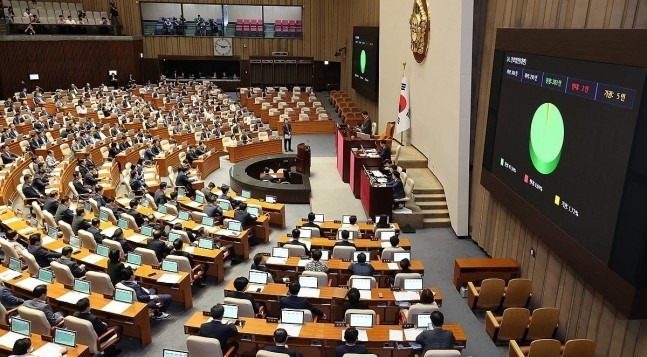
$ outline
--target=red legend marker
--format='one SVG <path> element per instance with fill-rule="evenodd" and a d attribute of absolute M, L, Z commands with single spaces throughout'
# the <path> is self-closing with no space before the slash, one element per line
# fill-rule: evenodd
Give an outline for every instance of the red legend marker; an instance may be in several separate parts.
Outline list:
<path fill-rule="evenodd" d="M 526 175 L 524 175 L 524 182 L 527 183 L 529 182 L 529 177 L 526 173 Z"/>

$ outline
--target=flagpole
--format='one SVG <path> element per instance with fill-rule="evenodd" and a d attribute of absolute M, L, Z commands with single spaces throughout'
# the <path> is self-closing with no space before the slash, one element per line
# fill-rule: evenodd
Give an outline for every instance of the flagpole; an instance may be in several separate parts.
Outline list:
<path fill-rule="evenodd" d="M 404 78 L 406 74 L 406 67 L 407 63 L 405 60 L 403 63 L 402 61 L 403 68 L 402 73 L 402 77 Z M 402 131 L 400 132 L 401 136 L 401 146 L 404 146 L 403 135 L 404 131 Z"/>

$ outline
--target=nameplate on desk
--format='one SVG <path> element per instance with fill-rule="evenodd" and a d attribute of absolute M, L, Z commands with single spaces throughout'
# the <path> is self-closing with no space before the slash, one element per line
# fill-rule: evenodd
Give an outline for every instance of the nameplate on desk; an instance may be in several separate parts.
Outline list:
<path fill-rule="evenodd" d="M 292 234 L 288 234 L 285 236 L 289 237 L 292 237 Z"/>
<path fill-rule="evenodd" d="M 205 316 L 209 316 L 210 318 L 211 314 L 210 311 L 202 311 L 204 317 Z"/>
<path fill-rule="evenodd" d="M 379 241 L 380 239 L 374 236 L 369 240 L 374 241 Z"/>
<path fill-rule="evenodd" d="M 414 328 L 415 327 L 413 323 L 405 323 L 407 324 L 403 324 L 402 327 L 404 329 Z"/>
<path fill-rule="evenodd" d="M 351 259 L 342 259 L 342 262 L 351 262 Z"/>
<path fill-rule="evenodd" d="M 339 220 L 334 220 L 333 222 L 336 224 L 341 224 L 341 221 Z"/>
<path fill-rule="evenodd" d="M 337 239 L 336 236 L 331 236 L 327 239 L 330 240 L 336 241 L 335 240 Z"/>
<path fill-rule="evenodd" d="M 393 291 L 400 291 L 400 288 L 398 287 L 391 287 L 390 290 Z"/>
<path fill-rule="evenodd" d="M 341 321 L 333 323 L 335 324 L 335 327 L 346 327 L 346 323 L 344 321 Z"/>
<path fill-rule="evenodd" d="M 261 256 L 270 257 L 271 255 L 271 253 L 267 252 L 261 253 L 263 255 Z"/>
<path fill-rule="evenodd" d="M 279 319 L 275 317 L 266 317 L 266 322 L 269 323 L 278 323 L 279 321 Z"/>
<path fill-rule="evenodd" d="M 382 262 L 385 263 L 389 263 L 392 261 L 389 259 L 383 259 Z"/>

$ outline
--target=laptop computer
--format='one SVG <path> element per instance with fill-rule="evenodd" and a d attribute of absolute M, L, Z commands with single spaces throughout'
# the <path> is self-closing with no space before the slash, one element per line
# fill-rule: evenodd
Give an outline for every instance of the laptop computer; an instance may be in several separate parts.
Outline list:
<path fill-rule="evenodd" d="M 200 203 L 198 204 L 203 204 L 204 202 L 204 196 L 200 195 L 196 195 L 195 200 L 195 202 Z"/>
<path fill-rule="evenodd" d="M 177 273 L 178 271 L 178 263 L 174 261 L 168 260 L 163 260 L 161 266 L 161 270 L 164 271 L 173 273 Z"/>
<path fill-rule="evenodd" d="M 181 187 L 178 187 L 177 190 L 177 197 L 180 198 L 186 197 L 186 189 Z"/>
<path fill-rule="evenodd" d="M 212 250 L 214 247 L 213 240 L 209 239 L 199 239 L 198 242 L 198 246 L 199 248 Z"/>
<path fill-rule="evenodd" d="M 351 313 L 350 316 L 349 321 L 349 325 L 350 327 L 361 328 L 365 329 L 368 328 L 372 328 L 374 323 L 374 316 L 371 314 L 369 314 Z"/>
<path fill-rule="evenodd" d="M 238 305 L 222 304 L 224 311 L 223 318 L 228 319 L 238 319 Z"/>
<path fill-rule="evenodd" d="M 158 212 L 162 214 L 167 214 L 167 207 L 163 205 L 159 205 L 157 209 L 157 213 Z"/>
<path fill-rule="evenodd" d="M 431 325 L 431 314 L 418 314 L 417 316 L 416 327 L 421 328 L 429 328 L 427 327 Z"/>
<path fill-rule="evenodd" d="M 37 275 L 37 279 L 45 282 L 49 284 L 51 284 L 53 281 L 54 276 L 52 271 L 44 268 L 40 268 Z"/>
<path fill-rule="evenodd" d="M 235 232 L 239 232 L 242 230 L 242 226 L 241 222 L 232 220 L 228 222 L 228 230 Z"/>
<path fill-rule="evenodd" d="M 109 220 L 109 216 L 108 212 L 101 210 L 100 209 L 99 215 L 99 219 L 104 222 L 107 222 Z M 49 227 L 48 229 L 48 235 L 49 233 Z"/>
<path fill-rule="evenodd" d="M 386 231 L 381 231 L 380 234 L 379 239 L 383 241 L 387 241 L 391 239 L 390 238 L 396 235 L 396 231 L 394 230 L 388 230 Z"/>
<path fill-rule="evenodd" d="M 277 202 L 277 197 L 275 196 L 270 195 L 266 195 L 265 198 L 265 202 L 273 204 Z"/>
<path fill-rule="evenodd" d="M 372 279 L 368 278 L 353 278 L 351 281 L 351 288 L 355 288 L 359 290 L 371 290 Z"/>
<path fill-rule="evenodd" d="M 146 236 L 151 237 L 153 236 L 153 227 L 149 226 L 142 226 L 141 229 L 141 234 Z"/>
<path fill-rule="evenodd" d="M 326 250 L 320 250 L 320 251 L 322 254 L 321 261 L 328 261 L 330 257 L 330 251 Z"/>
<path fill-rule="evenodd" d="M 9 260 L 9 269 L 10 269 L 17 272 L 22 272 L 22 265 L 20 260 L 16 258 L 10 257 Z"/>
<path fill-rule="evenodd" d="M 10 319 L 11 323 L 10 327 L 11 331 L 12 332 L 29 337 L 30 337 L 31 329 L 31 322 L 14 316 Z"/>
<path fill-rule="evenodd" d="M 62 345 L 67 347 L 76 348 L 76 332 L 71 330 L 60 328 L 56 328 L 54 333 L 54 337 L 53 339 L 54 343 Z"/>
<path fill-rule="evenodd" d="M 299 237 L 302 238 L 311 238 L 312 236 L 312 230 L 305 228 L 301 228 L 299 229 L 300 233 Z"/>
<path fill-rule="evenodd" d="M 314 276 L 299 276 L 299 284 L 300 284 L 302 288 L 307 288 L 318 289 L 318 278 Z"/>
<path fill-rule="evenodd" d="M 409 252 L 394 252 L 393 255 L 393 262 L 399 262 L 405 258 L 411 261 L 411 253 Z"/>
<path fill-rule="evenodd" d="M 47 231 L 47 235 L 52 238 L 57 240 L 58 228 L 54 227 L 49 227 L 48 225 Z M 100 212 L 100 215 L 103 213 L 107 216 L 107 212 Z M 107 221 L 107 218 L 106 219 Z"/>
<path fill-rule="evenodd" d="M 241 192 L 241 196 L 244 198 L 249 199 L 251 198 L 251 192 L 247 190 L 242 190 Z"/>
<path fill-rule="evenodd" d="M 248 277 L 249 283 L 253 284 L 257 284 L 266 285 L 267 281 L 268 273 L 260 271 L 252 270 L 250 270 L 249 273 Z"/>
<path fill-rule="evenodd" d="M 163 349 L 163 353 L 162 357 L 189 357 L 189 353 L 184 351 L 175 350 L 167 349 Z"/>
<path fill-rule="evenodd" d="M 142 256 L 141 254 L 133 253 L 132 252 L 127 254 L 127 263 L 130 264 L 137 266 L 141 266 L 142 262 Z"/>
<path fill-rule="evenodd" d="M 423 290 L 423 279 L 421 278 L 405 278 L 403 282 L 403 290 L 408 291 L 419 291 Z"/>
<path fill-rule="evenodd" d="M 132 304 L 134 300 L 134 292 L 130 290 L 118 288 L 115 289 L 114 300 L 116 301 L 125 303 Z"/>
<path fill-rule="evenodd" d="M 135 198 L 136 196 L 134 192 L 130 192 L 127 194 L 127 198 L 130 200 L 136 199 Z"/>
<path fill-rule="evenodd" d="M 89 281 L 80 279 L 75 279 L 73 285 L 73 289 L 74 291 L 89 295 L 91 291 L 91 284 Z"/>
<path fill-rule="evenodd" d="M 91 212 L 92 210 L 92 206 L 90 202 L 89 201 L 85 201 L 84 204 L 84 210 L 87 214 L 87 212 Z"/>
<path fill-rule="evenodd" d="M 272 257 L 281 258 L 285 258 L 285 259 L 289 258 L 289 251 L 287 248 L 273 247 L 272 250 Z"/>
<path fill-rule="evenodd" d="M 178 218 L 182 220 L 186 221 L 190 220 L 190 215 L 188 211 L 179 211 L 178 214 Z"/>
<path fill-rule="evenodd" d="M 100 244 L 98 244 L 96 250 L 96 254 L 104 257 L 108 257 L 109 256 L 110 248 L 107 246 Z"/>
<path fill-rule="evenodd" d="M 128 228 L 128 221 L 126 219 L 120 218 L 118 221 L 118 227 L 122 229 L 123 230 L 127 230 Z"/>
<path fill-rule="evenodd" d="M 70 236 L 69 242 L 72 247 L 74 248 L 75 252 L 80 249 L 81 249 L 81 241 L 79 237 L 77 236 Z"/>
<path fill-rule="evenodd" d="M 350 219 L 351 215 L 343 215 L 342 218 L 342 224 L 350 224 Z"/>
<path fill-rule="evenodd" d="M 178 239 L 180 239 L 181 241 L 182 238 L 180 234 L 175 232 L 169 232 L 168 234 L 168 238 L 169 242 L 173 242 Z"/>
<path fill-rule="evenodd" d="M 319 223 L 323 223 L 324 221 L 324 214 L 315 214 L 315 217 L 314 222 Z"/>
<path fill-rule="evenodd" d="M 246 210 L 249 214 L 253 215 L 258 217 L 260 213 L 259 212 L 259 208 L 257 207 L 250 207 L 248 206 Z"/>
<path fill-rule="evenodd" d="M 284 309 L 282 310 L 281 311 L 281 323 L 284 324 L 303 325 L 304 323 L 304 317 L 305 313 L 301 310 Z"/>
<path fill-rule="evenodd" d="M 218 201 L 218 207 L 222 210 L 224 211 L 231 210 L 231 203 L 228 201 Z"/>
<path fill-rule="evenodd" d="M 214 218 L 210 217 L 202 217 L 201 224 L 205 226 L 212 227 L 214 226 Z"/>

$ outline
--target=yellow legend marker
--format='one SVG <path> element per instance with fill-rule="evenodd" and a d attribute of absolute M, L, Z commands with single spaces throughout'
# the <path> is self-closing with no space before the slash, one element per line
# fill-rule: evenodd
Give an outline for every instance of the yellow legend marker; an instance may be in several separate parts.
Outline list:
<path fill-rule="evenodd" d="M 557 194 L 555 197 L 555 205 L 559 205 L 560 203 L 560 198 Z"/>

